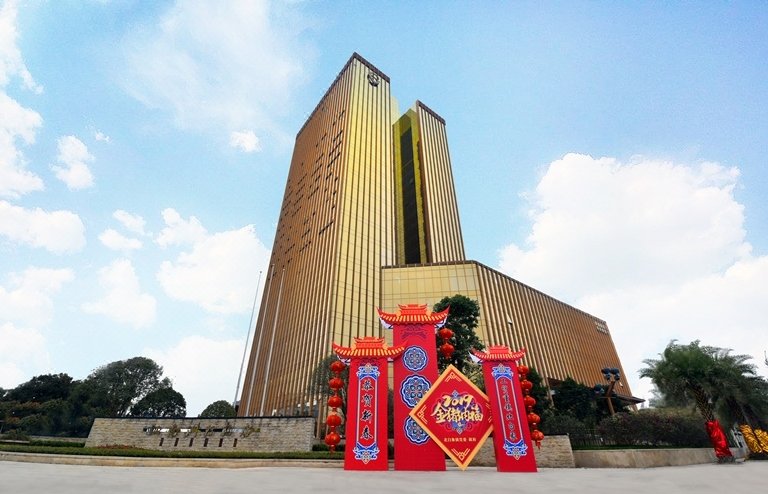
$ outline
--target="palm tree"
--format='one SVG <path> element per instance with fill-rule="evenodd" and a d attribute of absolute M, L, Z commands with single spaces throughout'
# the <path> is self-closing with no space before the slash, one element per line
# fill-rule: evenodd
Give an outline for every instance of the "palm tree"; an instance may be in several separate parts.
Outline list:
<path fill-rule="evenodd" d="M 706 422 L 707 430 L 719 461 L 732 461 L 733 457 L 727 447 L 724 434 L 714 414 L 714 403 L 728 385 L 729 378 L 733 377 L 737 371 L 727 372 L 728 364 L 733 364 L 732 360 L 726 359 L 730 351 L 715 347 L 701 346 L 699 340 L 686 345 L 682 345 L 673 340 L 667 346 L 658 359 L 643 360 L 647 367 L 640 370 L 640 376 L 650 378 L 661 393 L 668 396 L 686 395 L 695 401 L 697 408 Z"/>

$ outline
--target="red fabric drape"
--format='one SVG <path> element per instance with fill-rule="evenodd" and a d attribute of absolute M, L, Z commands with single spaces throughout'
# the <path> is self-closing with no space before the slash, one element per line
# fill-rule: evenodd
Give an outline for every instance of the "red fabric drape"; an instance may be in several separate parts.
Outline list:
<path fill-rule="evenodd" d="M 719 460 L 720 458 L 733 457 L 728 446 L 726 437 L 718 421 L 716 420 L 706 422 L 706 428 L 717 457 Z"/>

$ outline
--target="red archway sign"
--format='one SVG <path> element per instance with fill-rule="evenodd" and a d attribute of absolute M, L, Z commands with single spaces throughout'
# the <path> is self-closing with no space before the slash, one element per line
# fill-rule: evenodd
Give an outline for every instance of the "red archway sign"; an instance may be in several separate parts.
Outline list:
<path fill-rule="evenodd" d="M 383 338 L 365 337 L 355 339 L 355 344 L 350 348 L 334 344 L 333 348 L 337 356 L 350 362 L 347 409 L 345 458 L 344 463 L 345 470 L 388 470 L 387 403 L 388 377 L 388 359 L 395 358 L 403 352 L 403 347 L 386 348 Z"/>
<path fill-rule="evenodd" d="M 507 346 L 490 346 L 487 352 L 472 351 L 482 362 L 485 386 L 491 404 L 494 430 L 494 449 L 498 471 L 511 472 L 536 472 L 537 470 L 519 378 L 516 362 L 525 355 L 525 349 L 513 353 Z"/>
<path fill-rule="evenodd" d="M 385 326 L 393 330 L 393 345 L 404 348 L 403 352 L 394 362 L 394 440 L 396 453 L 394 463 L 395 470 L 442 471 L 446 468 L 445 456 L 442 450 L 416 420 L 409 416 L 410 411 L 420 402 L 438 378 L 437 353 L 435 338 L 436 328 L 444 323 L 448 314 L 448 309 L 437 313 L 427 313 L 427 305 L 409 304 L 399 306 L 400 314 L 387 313 L 379 310 L 380 319 Z"/>

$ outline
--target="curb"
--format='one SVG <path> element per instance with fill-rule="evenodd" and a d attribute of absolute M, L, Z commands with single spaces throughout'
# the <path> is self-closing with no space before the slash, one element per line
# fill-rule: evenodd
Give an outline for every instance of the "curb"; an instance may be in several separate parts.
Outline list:
<path fill-rule="evenodd" d="M 317 468 L 343 468 L 343 460 L 259 459 L 199 458 L 156 458 L 96 456 L 88 455 L 65 455 L 34 453 L 8 452 L 2 451 L 0 455 L 0 461 L 7 461 L 31 463 L 77 465 L 127 467 L 160 467 L 177 468 L 181 467 L 194 468 L 259 468 L 282 467 Z"/>

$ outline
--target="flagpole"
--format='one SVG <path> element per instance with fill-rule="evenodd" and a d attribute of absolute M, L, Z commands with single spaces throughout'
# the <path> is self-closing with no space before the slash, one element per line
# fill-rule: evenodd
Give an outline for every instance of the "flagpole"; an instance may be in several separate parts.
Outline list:
<path fill-rule="evenodd" d="M 250 375 L 250 385 L 247 390 L 248 391 L 247 399 L 241 401 L 245 401 L 245 406 L 244 413 L 240 416 L 250 416 L 251 400 L 252 396 L 251 396 L 257 369 L 261 347 L 263 332 L 263 323 L 265 319 L 264 317 L 260 317 L 262 323 L 260 328 L 258 342 L 256 346 L 256 353 Z M 267 288 L 265 300 L 268 305 L 269 299 L 272 281 L 274 277 L 274 263 L 271 267 L 271 272 L 266 283 Z M 254 340 L 256 336 L 256 328 L 254 328 Z"/>
<path fill-rule="evenodd" d="M 237 383 L 232 405 L 236 410 L 237 406 L 237 398 L 240 388 L 243 370 L 248 348 L 248 343 L 250 338 L 256 304 L 260 286 L 260 281 L 262 276 L 262 272 L 260 269 L 258 278 L 256 292 L 253 300 L 252 309 L 249 322 L 248 327 L 240 369 L 238 375 Z"/>

